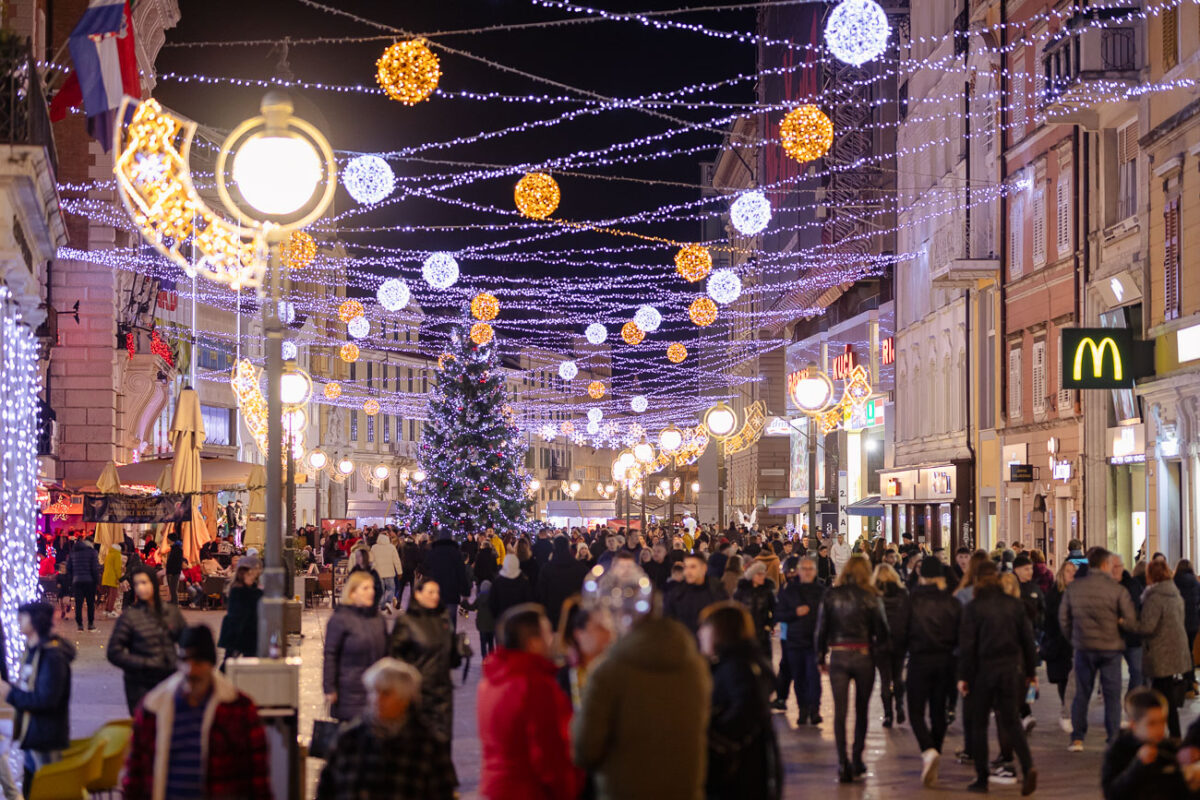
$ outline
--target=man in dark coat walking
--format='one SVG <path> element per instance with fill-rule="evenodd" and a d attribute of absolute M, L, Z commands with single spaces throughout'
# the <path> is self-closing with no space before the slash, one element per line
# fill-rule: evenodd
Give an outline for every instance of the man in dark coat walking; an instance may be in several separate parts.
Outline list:
<path fill-rule="evenodd" d="M 818 724 L 822 721 L 819 711 L 821 692 L 821 684 L 814 639 L 818 611 L 825 593 L 825 586 L 818 578 L 818 568 L 815 558 L 806 555 L 800 558 L 798 565 L 799 581 L 788 581 L 779 593 L 776 609 L 776 619 L 787 627 L 783 648 L 786 662 L 794 683 L 799 709 L 797 725 Z"/>
<path fill-rule="evenodd" d="M 438 583 L 441 601 L 445 606 L 452 609 L 458 606 L 462 598 L 470 594 L 470 588 L 461 550 L 454 540 L 447 536 L 433 542 L 425 558 L 422 571 L 424 575 Z M 457 614 L 450 613 L 451 628 L 456 628 Z"/>
<path fill-rule="evenodd" d="M 700 611 L 712 603 L 729 599 L 727 594 L 720 583 L 708 578 L 706 561 L 703 555 L 698 553 L 688 553 L 684 559 L 684 582 L 676 585 L 667 594 L 664 609 L 664 615 L 683 624 L 694 636 L 698 632 Z"/>
<path fill-rule="evenodd" d="M 558 626 L 562 606 L 566 599 L 580 591 L 583 581 L 589 570 L 588 563 L 575 558 L 566 536 L 555 536 L 552 544 L 553 555 L 540 571 L 536 591 L 536 599 L 545 608 L 547 616 L 553 626 Z"/>
<path fill-rule="evenodd" d="M 83 619 L 83 606 L 86 601 L 87 608 L 87 631 L 94 631 L 95 599 L 97 587 L 100 583 L 101 573 L 97 552 L 88 539 L 82 537 L 75 544 L 68 559 L 67 572 L 68 580 L 71 585 L 75 603 L 75 613 L 78 630 L 84 632 Z"/>

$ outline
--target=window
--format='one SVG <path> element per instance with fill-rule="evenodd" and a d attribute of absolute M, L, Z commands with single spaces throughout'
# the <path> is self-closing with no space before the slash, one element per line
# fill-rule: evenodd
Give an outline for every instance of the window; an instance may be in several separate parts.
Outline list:
<path fill-rule="evenodd" d="M 1117 133 L 1118 195 L 1118 219 L 1122 220 L 1134 215 L 1137 210 L 1137 164 L 1139 128 L 1136 120 L 1119 129 Z"/>
<path fill-rule="evenodd" d="M 367 362 L 366 367 L 366 377 L 368 391 L 369 390 L 373 389 L 373 366 L 372 362 Z"/>
<path fill-rule="evenodd" d="M 236 409 L 213 406 L 201 404 L 202 418 L 206 435 L 206 444 L 220 446 L 234 446 L 238 443 L 236 439 L 237 423 Z"/>
<path fill-rule="evenodd" d="M 1046 344 L 1045 340 L 1034 342 L 1031 353 L 1032 393 L 1032 410 L 1035 416 L 1040 416 L 1045 414 L 1047 410 L 1046 349 Z"/>
<path fill-rule="evenodd" d="M 1008 395 L 1008 418 L 1010 422 L 1020 419 L 1022 415 L 1021 406 L 1021 401 L 1023 390 L 1021 366 L 1021 349 L 1019 345 L 1009 350 L 1008 366 L 1009 372 Z"/>
<path fill-rule="evenodd" d="M 1009 275 L 1012 280 L 1018 279 L 1022 275 L 1023 243 L 1024 221 L 1023 216 L 1023 200 L 1020 196 L 1010 199 L 1009 218 Z"/>
<path fill-rule="evenodd" d="M 1173 69 L 1179 62 L 1178 40 L 1178 6 L 1173 6 L 1161 11 L 1163 72 Z"/>
<path fill-rule="evenodd" d="M 1071 413 L 1073 410 L 1074 400 L 1072 390 L 1062 388 L 1064 383 L 1064 374 L 1065 358 L 1062 351 L 1061 334 L 1060 332 L 1060 345 L 1058 351 L 1058 376 L 1057 409 L 1060 413 Z"/>
<path fill-rule="evenodd" d="M 398 414 L 395 418 L 395 439 L 397 443 L 403 441 L 403 420 Z"/>
<path fill-rule="evenodd" d="M 358 412 L 353 410 L 350 414 L 350 440 L 356 442 L 358 441 Z"/>
<path fill-rule="evenodd" d="M 390 439 L 390 421 L 388 415 L 381 416 L 381 439 L 384 444 L 388 444 Z"/>
<path fill-rule="evenodd" d="M 357 378 L 357 362 L 351 362 L 349 366 L 349 371 L 350 381 L 354 382 Z"/>
<path fill-rule="evenodd" d="M 233 369 L 233 353 L 223 353 L 220 346 L 202 346 L 197 347 L 198 353 L 197 364 L 201 369 L 222 371 Z"/>
<path fill-rule="evenodd" d="M 977 379 L 980 383 L 979 402 L 980 428 L 991 429 L 995 427 L 995 380 L 997 352 L 996 345 L 996 330 L 994 306 L 995 294 L 991 288 L 979 292 L 979 325 L 984 334 L 985 342 L 977 368 Z M 968 374 L 968 380 L 974 379 Z"/>
<path fill-rule="evenodd" d="M 1015 140 L 1020 140 L 1024 136 L 1026 124 L 1025 91 L 1024 58 L 1023 53 L 1013 60 L 1014 68 L 1010 90 L 1011 96 L 1010 106 L 1012 135 Z"/>
<path fill-rule="evenodd" d="M 1070 176 L 1063 174 L 1058 178 L 1056 193 L 1056 258 L 1061 259 L 1066 258 L 1070 253 L 1072 248 Z"/>
<path fill-rule="evenodd" d="M 1180 312 L 1180 216 L 1179 197 L 1167 202 L 1164 208 L 1164 320 L 1176 319 Z"/>
<path fill-rule="evenodd" d="M 1039 188 L 1034 194 L 1032 203 L 1033 211 L 1032 229 L 1033 233 L 1033 250 L 1032 257 L 1034 266 L 1044 266 L 1046 262 L 1046 206 L 1044 189 Z"/>
<path fill-rule="evenodd" d="M 375 440 L 375 419 L 373 415 L 366 415 L 366 441 L 372 444 Z"/>

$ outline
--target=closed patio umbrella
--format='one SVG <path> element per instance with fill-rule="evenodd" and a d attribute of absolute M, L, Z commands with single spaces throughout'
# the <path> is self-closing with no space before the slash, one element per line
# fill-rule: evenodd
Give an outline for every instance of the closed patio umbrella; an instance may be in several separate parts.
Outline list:
<path fill-rule="evenodd" d="M 182 524 L 184 555 L 191 564 L 198 564 L 200 559 L 200 548 L 211 539 L 201 517 L 199 493 L 202 489 L 202 481 L 200 452 L 206 439 L 198 395 L 191 387 L 182 389 L 178 398 L 174 416 L 168 436 L 174 450 L 171 477 L 172 491 L 178 493 L 194 493 L 192 501 L 192 522 Z"/>
<path fill-rule="evenodd" d="M 244 544 L 248 548 L 258 548 L 261 554 L 265 547 L 265 523 L 263 517 L 265 510 L 265 489 L 267 478 L 264 465 L 255 465 L 250 472 L 247 484 L 250 490 L 249 495 L 249 505 L 247 511 L 247 521 Z"/>
<path fill-rule="evenodd" d="M 102 564 L 110 546 L 118 546 L 123 537 L 121 523 L 97 523 L 95 539 L 99 552 L 99 558 Z M 110 460 L 107 464 L 96 482 L 96 486 L 101 493 L 108 494 L 118 494 L 122 490 L 116 467 L 114 462 Z"/>

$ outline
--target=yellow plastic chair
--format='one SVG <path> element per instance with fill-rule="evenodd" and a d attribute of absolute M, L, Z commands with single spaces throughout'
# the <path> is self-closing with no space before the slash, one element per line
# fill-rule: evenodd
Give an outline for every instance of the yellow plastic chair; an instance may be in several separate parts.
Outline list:
<path fill-rule="evenodd" d="M 119 719 L 106 722 L 103 726 L 90 736 L 83 738 L 71 740 L 69 746 L 64 750 L 62 754 L 64 758 L 75 754 L 84 750 L 92 744 L 105 728 L 119 728 L 132 729 L 133 719 Z"/>
<path fill-rule="evenodd" d="M 37 771 L 33 779 L 32 793 L 27 795 L 28 800 L 85 800 L 88 796 L 87 785 L 101 777 L 103 769 L 103 741 L 97 737 L 87 748 L 55 763 L 44 766 Z"/>
<path fill-rule="evenodd" d="M 85 787 L 89 792 L 110 794 L 119 788 L 121 773 L 124 767 L 127 753 L 130 747 L 133 732 L 131 727 L 116 725 L 110 723 L 101 728 L 94 736 L 101 744 L 102 767 L 100 776 L 96 779 L 88 782 Z"/>

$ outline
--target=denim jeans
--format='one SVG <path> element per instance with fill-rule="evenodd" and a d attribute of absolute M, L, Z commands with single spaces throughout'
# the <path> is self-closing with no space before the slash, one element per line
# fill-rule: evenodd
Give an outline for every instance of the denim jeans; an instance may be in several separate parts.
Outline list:
<path fill-rule="evenodd" d="M 1127 647 L 1124 652 L 1124 660 L 1128 667 L 1129 675 L 1129 679 L 1127 691 L 1131 691 L 1136 688 L 1143 686 L 1147 683 L 1143 669 L 1143 647 L 1139 645 L 1135 647 Z"/>
<path fill-rule="evenodd" d="M 1074 656 L 1074 669 L 1076 681 L 1076 692 L 1072 709 L 1072 740 L 1082 741 L 1086 734 L 1088 705 L 1095 686 L 1095 679 L 1099 675 L 1105 710 L 1106 743 L 1111 743 L 1119 733 L 1122 701 L 1121 690 L 1121 667 L 1123 651 L 1076 650 Z"/>
<path fill-rule="evenodd" d="M 816 650 L 799 643 L 785 642 L 784 649 L 795 689 L 800 718 L 805 721 L 810 716 L 819 712 L 821 697 L 821 678 L 817 663 Z"/>
<path fill-rule="evenodd" d="M 396 586 L 397 580 L 395 576 L 381 579 L 382 587 L 382 598 L 379 599 L 379 605 L 383 605 L 388 604 L 389 600 L 396 599 Z"/>

